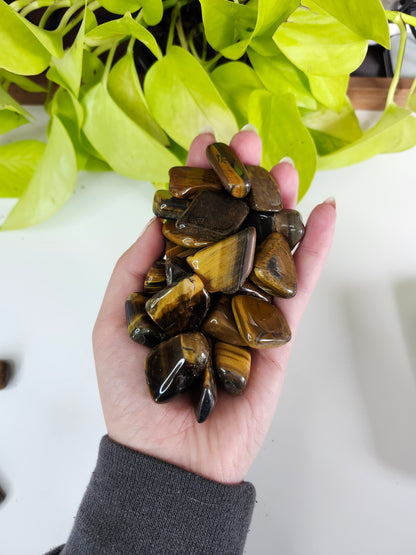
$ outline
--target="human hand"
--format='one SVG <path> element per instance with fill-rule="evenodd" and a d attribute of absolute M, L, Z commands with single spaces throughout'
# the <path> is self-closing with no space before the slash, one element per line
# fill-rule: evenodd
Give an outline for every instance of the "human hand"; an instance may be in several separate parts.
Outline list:
<path fill-rule="evenodd" d="M 187 394 L 179 395 L 166 404 L 156 404 L 150 397 L 144 374 L 144 365 L 149 349 L 132 341 L 127 333 L 124 306 L 125 299 L 132 291 L 142 291 L 144 278 L 152 263 L 163 254 L 164 241 L 159 220 L 153 220 L 138 240 L 121 256 L 114 269 L 94 328 L 93 342 L 98 382 L 103 410 L 109 436 L 115 442 L 174 464 L 210 479 L 225 483 L 238 483 L 242 481 L 262 445 L 272 420 L 283 382 L 284 374 L 297 326 L 320 274 L 332 241 L 335 223 L 335 206 L 328 201 L 315 207 L 307 222 L 305 235 L 294 256 L 297 270 L 298 287 L 296 296 L 290 299 L 274 298 L 273 302 L 282 310 L 292 331 L 292 340 L 282 347 L 252 351 L 252 366 L 248 385 L 241 396 L 231 398 L 223 391 L 219 390 L 218 403 L 205 423 L 198 424 Z M 284 207 L 295 208 L 298 189 L 298 174 L 290 164 L 282 163 L 270 170 L 278 182 Z M 261 154 L 261 140 L 253 131 L 240 131 L 231 142 L 231 146 L 245 164 L 259 165 Z M 205 155 L 205 147 L 216 140 L 209 132 L 196 137 L 190 148 L 187 165 L 208 167 Z"/>

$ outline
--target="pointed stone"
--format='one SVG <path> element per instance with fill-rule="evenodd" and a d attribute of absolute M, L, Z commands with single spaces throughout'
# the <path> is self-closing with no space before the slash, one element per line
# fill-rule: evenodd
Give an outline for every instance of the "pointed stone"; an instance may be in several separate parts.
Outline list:
<path fill-rule="evenodd" d="M 272 174 L 262 167 L 251 165 L 247 165 L 246 168 L 251 186 L 251 190 L 247 197 L 247 201 L 251 209 L 251 210 L 271 212 L 280 211 L 283 207 L 279 187 Z"/>
<path fill-rule="evenodd" d="M 179 199 L 172 197 L 168 191 L 164 190 L 159 190 L 155 192 L 153 202 L 153 212 L 157 217 L 171 219 L 177 219 L 186 209 L 188 205 L 188 201 Z"/>
<path fill-rule="evenodd" d="M 215 345 L 214 350 L 214 368 L 217 376 L 225 390 L 230 394 L 235 396 L 241 394 L 244 390 L 249 379 L 251 363 L 251 357 L 249 348 L 233 345 L 218 341 Z"/>
<path fill-rule="evenodd" d="M 249 209 L 245 202 L 228 195 L 224 192 L 203 191 L 196 196 L 190 203 L 186 211 L 177 219 L 176 224 L 177 229 L 183 233 L 188 234 L 202 240 L 212 241 L 210 242 L 221 240 L 234 233 L 240 228 L 248 213 Z"/>
<path fill-rule="evenodd" d="M 125 307 L 128 332 L 132 340 L 140 344 L 152 347 L 164 340 L 166 336 L 162 330 L 154 323 L 148 315 L 145 309 L 145 303 L 149 300 L 147 296 L 137 292 L 129 295 L 126 300 Z"/>
<path fill-rule="evenodd" d="M 288 242 L 282 234 L 276 232 L 269 235 L 267 239 L 257 248 L 253 267 L 253 271 L 250 278 L 254 283 L 269 293 L 276 296 L 287 298 L 293 297 L 296 293 L 297 287 L 297 283 L 296 270 L 293 258 Z"/>
<path fill-rule="evenodd" d="M 165 248 L 165 252 L 166 258 L 174 258 L 176 257 L 181 258 L 185 258 L 194 254 L 198 249 L 185 247 L 176 244 L 169 240 L 166 240 Z"/>
<path fill-rule="evenodd" d="M 246 168 L 233 151 L 227 144 L 218 142 L 212 144 L 207 147 L 206 152 L 207 159 L 213 169 L 217 174 L 223 186 L 228 193 L 237 198 L 243 198 L 250 192 L 250 183 Z"/>
<path fill-rule="evenodd" d="M 236 323 L 241 336 L 245 339 L 246 343 L 249 347 L 259 349 L 277 347 L 287 343 L 291 338 L 291 332 L 286 320 L 281 311 L 272 304 L 257 298 L 244 295 L 237 295 L 232 298 L 232 308 Z"/>
<path fill-rule="evenodd" d="M 202 423 L 207 420 L 207 419 L 213 410 L 216 404 L 218 395 L 217 392 L 217 388 L 214 375 L 214 371 L 211 357 L 210 357 L 201 376 L 196 383 L 194 396 L 196 397 L 195 408 L 196 418 L 198 423 Z"/>
<path fill-rule="evenodd" d="M 196 167 L 179 166 L 177 167 L 172 167 L 169 171 L 169 192 L 177 198 L 185 199 L 195 195 L 199 192 L 204 190 L 221 191 L 223 187 L 217 175 L 212 169 L 208 169 Z"/>
<path fill-rule="evenodd" d="M 274 230 L 284 235 L 288 242 L 291 250 L 301 241 L 305 233 L 305 227 L 302 220 L 301 214 L 297 210 L 284 209 L 274 214 Z"/>
<path fill-rule="evenodd" d="M 199 249 L 209 245 L 213 243 L 213 241 L 205 240 L 197 237 L 197 236 L 185 231 L 180 231 L 176 226 L 174 220 L 166 220 L 162 226 L 162 233 L 166 239 L 167 239 L 178 245 L 189 248 Z"/>
<path fill-rule="evenodd" d="M 170 286 L 181 279 L 185 277 L 189 277 L 192 273 L 192 271 L 185 259 L 177 257 L 173 258 L 167 258 L 165 262 L 166 282 L 167 286 Z"/>
<path fill-rule="evenodd" d="M 182 279 L 171 286 L 162 290 L 157 293 L 146 302 L 146 311 L 155 323 L 169 336 L 177 334 L 184 331 L 196 329 L 207 313 L 209 306 L 210 297 L 205 289 L 202 281 L 196 274 Z"/>
<path fill-rule="evenodd" d="M 202 331 L 206 334 L 218 340 L 221 340 L 227 343 L 242 346 L 246 346 L 246 343 L 240 335 L 234 317 L 229 297 L 225 295 L 221 295 L 216 301 L 204 320 L 201 326 Z"/>
<path fill-rule="evenodd" d="M 145 293 L 151 295 L 157 292 L 166 287 L 165 260 L 157 260 L 151 267 L 147 273 L 145 277 L 143 288 Z"/>
<path fill-rule="evenodd" d="M 231 294 L 239 290 L 242 284 L 248 276 L 252 268 L 255 248 L 255 232 L 254 228 L 246 228 L 238 233 L 210 246 L 198 251 L 192 256 L 187 257 L 187 262 L 200 277 L 204 281 L 206 288 L 209 292 L 215 292 L 219 291 Z"/>
<path fill-rule="evenodd" d="M 155 402 L 163 402 L 167 401 L 179 393 L 183 392 L 193 384 L 203 372 L 210 356 L 209 344 L 201 332 L 191 332 L 175 336 L 154 347 L 147 357 L 145 364 L 145 374 L 150 393 Z"/>

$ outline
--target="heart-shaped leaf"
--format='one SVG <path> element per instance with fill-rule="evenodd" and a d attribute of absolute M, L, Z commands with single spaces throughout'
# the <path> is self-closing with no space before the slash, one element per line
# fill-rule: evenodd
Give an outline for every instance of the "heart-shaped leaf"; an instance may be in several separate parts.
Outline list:
<path fill-rule="evenodd" d="M 34 140 L 27 140 L 23 141 L 17 141 L 6 145 L 0 146 L 0 197 L 15 198 L 20 198 L 27 187 L 42 156 L 46 147 L 45 143 Z"/>

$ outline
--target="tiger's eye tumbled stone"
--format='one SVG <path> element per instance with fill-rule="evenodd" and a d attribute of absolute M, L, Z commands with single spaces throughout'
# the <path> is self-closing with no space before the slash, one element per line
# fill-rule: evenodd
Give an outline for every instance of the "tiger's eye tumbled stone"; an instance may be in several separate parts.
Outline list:
<path fill-rule="evenodd" d="M 278 213 L 270 212 L 262 212 L 250 211 L 243 225 L 246 226 L 253 226 L 256 230 L 256 240 L 257 244 L 262 243 L 267 237 L 271 233 L 275 232 L 275 215 Z"/>
<path fill-rule="evenodd" d="M 179 333 L 183 331 L 195 329 L 205 316 L 208 310 L 210 298 L 200 278 L 196 275 L 191 275 L 180 280 L 171 286 L 160 291 L 148 300 L 145 307 L 147 312 L 152 319 L 167 335 L 171 336 Z"/>
<path fill-rule="evenodd" d="M 174 258 L 176 257 L 181 258 L 185 258 L 194 254 L 198 250 L 194 248 L 183 247 L 185 246 L 178 245 L 169 240 L 166 240 L 165 248 L 165 252 L 166 258 Z"/>
<path fill-rule="evenodd" d="M 187 257 L 187 262 L 200 277 L 204 281 L 206 288 L 209 292 L 215 292 L 220 291 L 226 293 L 236 293 L 248 276 L 252 268 L 255 249 L 255 232 L 254 228 L 249 227 L 229 237 L 210 246 L 198 251 L 192 256 Z"/>
<path fill-rule="evenodd" d="M 166 258 L 165 264 L 166 282 L 168 286 L 185 277 L 189 277 L 192 273 L 191 269 L 187 263 L 183 258 L 175 257 L 173 258 Z"/>
<path fill-rule="evenodd" d="M 165 238 L 175 243 L 175 244 L 187 247 L 199 249 L 212 244 L 213 241 L 205 240 L 201 239 L 196 236 L 189 233 L 180 231 L 176 226 L 174 220 L 166 220 L 162 226 L 162 232 Z"/>
<path fill-rule="evenodd" d="M 199 192 L 204 190 L 219 191 L 223 189 L 221 182 L 215 172 L 211 169 L 182 166 L 172 167 L 169 171 L 169 192 L 177 198 L 187 198 L 195 195 Z"/>
<path fill-rule="evenodd" d="M 218 142 L 212 144 L 207 147 L 206 152 L 207 159 L 213 169 L 217 174 L 227 192 L 237 198 L 243 198 L 250 192 L 250 183 L 247 171 L 244 165 L 239 159 L 231 148 L 227 144 Z"/>
<path fill-rule="evenodd" d="M 171 196 L 169 192 L 165 190 L 159 190 L 155 192 L 153 202 L 153 213 L 157 216 L 164 219 L 176 219 L 185 211 L 188 206 L 188 201 L 176 198 Z"/>
<path fill-rule="evenodd" d="M 286 343 L 291 339 L 291 332 L 286 320 L 281 311 L 272 304 L 257 298 L 244 295 L 237 295 L 232 298 L 232 308 L 238 330 L 248 346 L 256 349 L 277 347 Z"/>
<path fill-rule="evenodd" d="M 261 299 L 267 302 L 271 302 L 272 295 L 263 290 L 248 279 L 242 284 L 241 288 L 240 288 L 237 293 L 247 295 L 253 296 Z"/>
<path fill-rule="evenodd" d="M 214 376 L 214 372 L 211 357 L 210 357 L 201 376 L 196 383 L 196 402 L 195 409 L 197 422 L 201 423 L 205 421 L 211 413 L 214 408 L 217 401 L 217 388 Z"/>
<path fill-rule="evenodd" d="M 303 223 L 302 218 L 299 212 L 295 210 L 284 209 L 274 214 L 274 230 L 284 235 L 288 242 L 291 250 L 301 241 L 305 233 L 305 227 Z"/>
<path fill-rule="evenodd" d="M 143 288 L 145 293 L 151 295 L 162 289 L 166 287 L 166 283 L 165 264 L 164 260 L 157 260 L 151 267 L 147 273 L 144 282 Z"/>
<path fill-rule="evenodd" d="M 217 376 L 224 388 L 228 393 L 235 396 L 241 394 L 244 390 L 249 379 L 251 363 L 251 356 L 249 348 L 233 345 L 218 341 L 215 345 L 214 350 L 214 367 Z"/>
<path fill-rule="evenodd" d="M 202 331 L 206 334 L 218 340 L 221 340 L 227 343 L 242 346 L 246 346 L 246 343 L 240 335 L 234 317 L 230 299 L 225 295 L 221 295 L 216 301 L 205 318 L 201 326 Z"/>
<path fill-rule="evenodd" d="M 177 335 L 155 346 L 149 354 L 146 360 L 145 367 L 146 380 L 152 397 L 155 402 L 164 402 L 187 389 L 203 372 L 210 356 L 209 344 L 203 334 L 199 332 L 190 332 Z"/>
<path fill-rule="evenodd" d="M 282 234 L 276 232 L 269 235 L 267 239 L 257 248 L 253 267 L 253 271 L 250 278 L 254 283 L 269 293 L 276 296 L 287 298 L 293 297 L 296 293 L 297 287 L 297 283 L 296 270 L 293 258 L 288 242 Z"/>
<path fill-rule="evenodd" d="M 147 296 L 137 292 L 129 295 L 126 300 L 125 305 L 126 317 L 129 336 L 137 343 L 152 347 L 164 340 L 166 336 L 162 330 L 154 323 L 148 315 L 145 309 L 145 303 L 149 300 Z"/>
<path fill-rule="evenodd" d="M 191 201 L 189 206 L 185 212 L 177 219 L 176 224 L 177 229 L 182 232 L 196 237 L 199 239 L 210 241 L 218 241 L 236 232 L 241 226 L 248 213 L 249 209 L 245 202 L 228 195 L 224 192 L 202 191 Z"/>
<path fill-rule="evenodd" d="M 251 186 L 251 190 L 247 197 L 247 202 L 252 210 L 261 211 L 272 212 L 280 210 L 283 208 L 280 192 L 278 185 L 272 174 L 262 167 L 251 165 L 247 165 L 246 168 Z"/>

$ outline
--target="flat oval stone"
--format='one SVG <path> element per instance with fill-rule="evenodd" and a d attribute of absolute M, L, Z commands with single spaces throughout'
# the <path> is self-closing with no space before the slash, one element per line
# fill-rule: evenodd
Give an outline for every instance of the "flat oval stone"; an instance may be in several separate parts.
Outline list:
<path fill-rule="evenodd" d="M 214 350 L 214 366 L 215 372 L 222 385 L 227 392 L 233 396 L 240 395 L 244 390 L 247 384 L 249 378 L 251 365 L 251 356 L 249 348 L 233 345 L 223 342 L 218 341 L 215 345 Z"/>
<path fill-rule="evenodd" d="M 256 285 L 248 279 L 242 284 L 242 285 L 237 294 L 250 295 L 261 299 L 267 302 L 271 302 L 272 296 Z"/>
<path fill-rule="evenodd" d="M 189 277 L 192 273 L 191 269 L 184 258 L 175 257 L 173 258 L 167 258 L 165 262 L 166 282 L 168 286 L 185 277 Z"/>
<path fill-rule="evenodd" d="M 169 171 L 169 192 L 177 198 L 185 199 L 195 195 L 199 192 L 204 190 L 219 191 L 223 189 L 221 182 L 216 174 L 212 169 L 208 169 L 196 167 L 180 166 L 172 167 Z"/>
<path fill-rule="evenodd" d="M 232 298 L 232 308 L 238 330 L 248 346 L 259 349 L 277 347 L 287 343 L 291 338 L 291 331 L 284 316 L 280 310 L 272 304 L 257 298 L 244 295 L 237 295 Z"/>
<path fill-rule="evenodd" d="M 188 206 L 188 201 L 172 197 L 169 191 L 163 190 L 159 190 L 155 192 L 153 202 L 153 213 L 158 217 L 165 219 L 176 219 L 185 211 Z"/>
<path fill-rule="evenodd" d="M 206 153 L 207 159 L 211 166 L 218 176 L 225 190 L 234 197 L 241 198 L 246 197 L 250 190 L 250 183 L 246 168 L 236 155 L 232 149 L 226 143 L 217 142 L 207 146 Z"/>
<path fill-rule="evenodd" d="M 198 250 L 194 248 L 190 248 L 178 245 L 169 240 L 166 240 L 165 248 L 165 252 L 166 258 L 185 258 L 194 254 Z"/>
<path fill-rule="evenodd" d="M 276 296 L 287 298 L 293 297 L 296 293 L 297 287 L 297 283 L 296 270 L 293 258 L 288 242 L 282 234 L 276 232 L 269 235 L 267 239 L 257 248 L 253 267 L 253 271 L 249 279 L 269 293 Z"/>
<path fill-rule="evenodd" d="M 214 338 L 235 345 L 244 346 L 247 344 L 240 335 L 234 317 L 229 297 L 225 295 L 221 295 L 215 302 L 202 323 L 201 328 L 204 333 Z"/>
<path fill-rule="evenodd" d="M 164 340 L 165 340 L 166 336 L 162 330 L 154 323 L 148 315 L 145 309 L 145 303 L 149 300 L 147 296 L 140 293 L 136 292 L 129 295 L 125 302 L 125 308 L 128 332 L 132 340 L 140 344 L 152 347 Z"/>
<path fill-rule="evenodd" d="M 194 396 L 196 397 L 195 408 L 196 418 L 198 423 L 205 422 L 213 410 L 216 404 L 218 396 L 217 392 L 217 388 L 214 375 L 214 371 L 211 357 L 210 357 L 201 376 L 196 383 Z"/>
<path fill-rule="evenodd" d="M 202 191 L 190 202 L 189 206 L 183 214 L 177 219 L 176 224 L 177 229 L 182 232 L 203 240 L 211 241 L 216 241 L 221 240 L 234 233 L 240 228 L 248 213 L 249 209 L 244 201 L 234 198 L 224 192 Z"/>
<path fill-rule="evenodd" d="M 152 295 L 157 292 L 166 287 L 166 286 L 165 260 L 157 260 L 151 267 L 147 273 L 145 277 L 143 288 L 145 293 Z"/>
<path fill-rule="evenodd" d="M 213 241 L 205 240 L 201 239 L 194 235 L 191 235 L 189 232 L 181 231 L 175 226 L 175 221 L 171 220 L 166 220 L 162 226 L 162 234 L 169 240 L 173 242 L 178 245 L 191 248 L 199 249 L 212 244 Z"/>
<path fill-rule="evenodd" d="M 251 187 L 250 193 L 248 195 L 246 200 L 252 210 L 261 211 L 272 212 L 280 210 L 283 208 L 280 192 L 278 184 L 270 172 L 269 172 L 263 167 L 251 165 L 247 165 L 246 167 Z"/>
<path fill-rule="evenodd" d="M 204 370 L 210 355 L 209 343 L 201 332 L 190 332 L 175 336 L 155 346 L 147 357 L 145 364 L 145 374 L 150 393 L 154 401 L 159 403 L 167 401 L 179 393 L 183 392 L 195 382 Z"/>
<path fill-rule="evenodd" d="M 252 268 L 255 249 L 255 232 L 254 228 L 249 227 L 221 241 L 196 252 L 193 256 L 186 257 L 188 264 L 192 267 L 193 271 L 199 275 L 204 282 L 206 289 L 210 292 L 215 292 L 219 291 L 231 294 L 239 290 L 242 284 L 248 276 Z"/>
<path fill-rule="evenodd" d="M 302 220 L 301 214 L 297 210 L 284 209 L 274 214 L 274 231 L 280 232 L 288 241 L 290 249 L 293 250 L 296 245 L 301 241 L 305 233 L 305 227 Z"/>
<path fill-rule="evenodd" d="M 171 336 L 187 330 L 196 329 L 206 315 L 209 307 L 210 298 L 201 279 L 196 275 L 191 275 L 180 280 L 171 286 L 160 291 L 151 297 L 146 303 L 145 307 L 147 312 L 151 318 L 167 335 Z"/>

